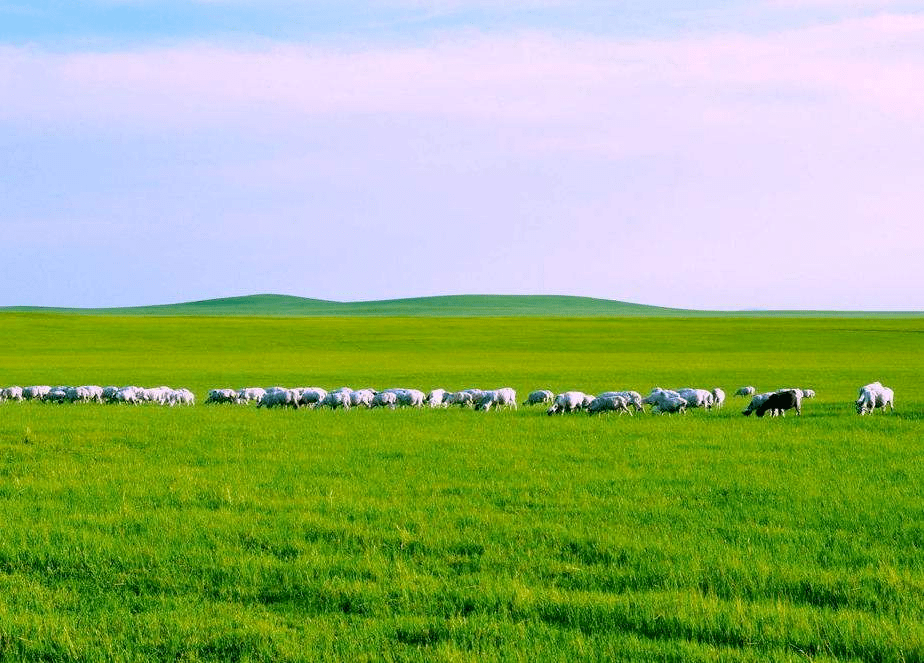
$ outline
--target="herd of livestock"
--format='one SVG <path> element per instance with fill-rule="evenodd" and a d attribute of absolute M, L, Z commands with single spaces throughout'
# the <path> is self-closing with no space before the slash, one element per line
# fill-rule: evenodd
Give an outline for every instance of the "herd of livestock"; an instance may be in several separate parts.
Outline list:
<path fill-rule="evenodd" d="M 345 387 L 330 391 L 317 387 L 295 388 L 274 387 L 270 388 L 249 387 L 240 389 L 213 389 L 208 392 L 207 404 L 256 404 L 257 408 L 290 407 L 345 409 L 355 408 L 440 407 L 460 406 L 485 411 L 495 408 L 517 408 L 517 393 L 510 387 L 489 390 L 469 389 L 457 391 L 435 389 L 425 393 L 417 389 L 396 388 L 379 391 L 370 388 L 355 390 Z M 681 413 L 694 408 L 713 409 L 724 405 L 726 397 L 722 389 L 679 388 L 674 390 L 655 387 L 645 398 L 637 391 L 609 391 L 596 395 L 574 390 L 556 394 L 549 390 L 532 391 L 521 405 L 528 406 L 546 405 L 548 415 L 585 411 L 591 414 L 607 412 L 627 413 L 644 411 L 647 404 L 653 413 Z M 14 386 L 0 389 L 0 401 L 19 401 L 30 400 L 54 403 L 72 403 L 85 402 L 133 404 L 150 403 L 169 406 L 195 404 L 195 395 L 189 390 L 166 387 L 108 386 L 90 386 Z M 788 409 L 801 415 L 802 401 L 816 396 L 812 389 L 786 388 L 759 394 L 753 386 L 738 388 L 734 396 L 752 397 L 743 415 L 784 415 Z M 895 410 L 893 390 L 875 381 L 860 388 L 855 404 L 857 413 L 863 415 L 879 409 Z"/>

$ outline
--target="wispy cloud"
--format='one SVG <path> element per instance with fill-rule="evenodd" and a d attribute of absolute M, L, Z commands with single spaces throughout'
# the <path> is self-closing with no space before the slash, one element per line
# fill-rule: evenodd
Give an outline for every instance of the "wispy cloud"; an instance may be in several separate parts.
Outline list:
<path fill-rule="evenodd" d="M 355 42 L 334 47 L 267 42 L 238 48 L 202 41 L 108 52 L 53 52 L 37 47 L 0 47 L 0 127 L 5 140 L 27 144 L 14 158 L 39 170 L 17 187 L 0 173 L 15 218 L 46 223 L 38 234 L 20 222 L 21 243 L 37 243 L 20 268 L 50 253 L 38 238 L 69 232 L 69 244 L 96 242 L 71 220 L 99 219 L 122 232 L 101 232 L 118 258 L 155 245 L 168 252 L 181 235 L 201 248 L 207 259 L 190 258 L 186 274 L 246 265 L 255 273 L 271 262 L 281 278 L 296 272 L 308 284 L 302 294 L 340 298 L 422 294 L 417 281 L 399 291 L 372 276 L 404 263 L 423 273 L 465 274 L 462 284 L 435 279 L 427 291 L 495 290 L 497 264 L 505 264 L 504 291 L 567 291 L 685 306 L 913 306 L 922 300 L 908 288 L 882 295 L 876 285 L 844 279 L 845 270 L 878 269 L 895 283 L 920 283 L 918 212 L 922 205 L 924 95 L 924 16 L 885 14 L 762 34 L 725 33 L 662 39 L 622 39 L 544 31 L 446 33 L 413 46 Z M 729 279 L 730 274 L 776 273 L 783 268 L 791 282 L 779 300 L 755 299 L 751 279 Z M 37 157 L 32 137 L 67 136 Z M 184 273 L 152 260 L 150 268 L 181 285 Z M 428 231 L 435 218 L 459 231 L 451 234 Z M 282 226 L 282 232 L 252 232 L 262 224 Z M 63 193 L 48 198 L 49 182 Z M 677 279 L 675 274 L 694 272 L 696 279 Z M 89 155 L 98 143 L 110 152 Z M 818 287 L 835 294 L 819 300 Z"/>
<path fill-rule="evenodd" d="M 771 112 L 847 104 L 907 119 L 924 113 L 924 51 L 924 16 L 887 15 L 763 36 L 727 35 L 666 41 L 617 41 L 579 36 L 555 37 L 533 32 L 502 36 L 466 35 L 420 47 L 373 47 L 337 50 L 278 44 L 243 51 L 201 43 L 112 53 L 51 53 L 29 48 L 0 48 L 0 89 L 6 102 L 0 110 L 0 118 L 47 122 L 68 121 L 175 124 L 247 121 L 257 111 L 295 115 L 393 113 L 506 120 L 530 123 L 580 119 L 584 124 L 665 104 L 662 115 L 707 110 L 715 122 L 725 113 L 731 123 L 741 110 L 763 106 Z"/>

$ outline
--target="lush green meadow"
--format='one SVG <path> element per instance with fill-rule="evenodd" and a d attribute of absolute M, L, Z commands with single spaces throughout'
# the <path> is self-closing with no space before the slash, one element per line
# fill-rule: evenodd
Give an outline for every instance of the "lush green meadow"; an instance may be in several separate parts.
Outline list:
<path fill-rule="evenodd" d="M 519 391 L 697 386 L 812 387 L 819 397 L 805 403 L 803 416 L 764 420 L 740 416 L 744 400 L 731 397 L 724 410 L 675 416 L 548 416 L 540 409 L 482 413 L 471 411 L 270 411 L 228 406 L 181 408 L 0 403 L 0 660 L 25 660 L 423 660 L 924 661 L 924 319 L 663 318 L 198 318 L 104 317 L 5 313 L 0 316 L 0 384 L 135 384 L 191 387 L 202 401 L 208 388 L 256 385 L 449 388 L 513 386 Z M 895 388 L 897 411 L 860 418 L 851 408 L 857 387 L 875 379 Z"/>

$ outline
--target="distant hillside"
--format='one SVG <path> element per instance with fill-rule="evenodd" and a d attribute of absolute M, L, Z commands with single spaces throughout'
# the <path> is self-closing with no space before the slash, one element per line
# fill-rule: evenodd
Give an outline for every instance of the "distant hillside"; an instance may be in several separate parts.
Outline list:
<path fill-rule="evenodd" d="M 686 313 L 676 309 L 655 307 L 616 301 L 572 296 L 460 295 L 357 302 L 340 302 L 283 295 L 261 294 L 163 305 L 109 308 L 90 308 L 4 307 L 0 311 L 64 313 L 98 315 L 222 316 L 409 316 L 420 317 L 445 316 L 474 317 L 497 316 L 548 316 L 571 317 L 679 315 Z"/>
<path fill-rule="evenodd" d="M 541 317 L 613 317 L 617 316 L 654 317 L 752 316 L 819 317 L 920 316 L 922 312 L 896 312 L 888 313 L 816 311 L 701 311 L 660 307 L 610 300 L 585 297 L 546 295 L 455 295 L 358 302 L 340 302 L 283 295 L 259 294 L 162 305 L 110 308 L 0 307 L 0 312 L 38 312 L 95 315 L 160 316 L 265 316 L 269 317 L 344 316 L 476 317 L 522 316 Z"/>

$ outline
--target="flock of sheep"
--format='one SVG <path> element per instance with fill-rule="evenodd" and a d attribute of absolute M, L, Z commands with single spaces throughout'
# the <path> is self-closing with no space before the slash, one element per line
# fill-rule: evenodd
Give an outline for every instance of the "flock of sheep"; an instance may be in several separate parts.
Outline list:
<path fill-rule="evenodd" d="M 195 405 L 195 396 L 189 389 L 174 389 L 165 386 L 150 388 L 131 386 L 118 387 L 114 386 L 101 387 L 93 385 L 81 386 L 43 386 L 22 387 L 14 386 L 0 389 L 0 401 L 10 400 L 14 401 L 33 400 L 54 403 L 77 403 L 84 402 L 137 404 L 142 403 L 153 403 L 161 405 Z"/>
<path fill-rule="evenodd" d="M 205 403 L 256 404 L 258 408 L 288 407 L 343 408 L 449 407 L 455 405 L 485 411 L 495 408 L 518 408 L 516 391 L 509 387 L 488 390 L 472 389 L 451 392 L 444 389 L 435 389 L 426 394 L 418 389 L 396 388 L 379 391 L 370 388 L 355 390 L 345 387 L 330 391 L 317 387 L 293 388 L 276 387 L 268 388 L 251 387 L 240 389 L 210 389 Z M 573 390 L 557 394 L 549 390 L 532 391 L 522 404 L 526 406 L 548 405 L 547 415 L 585 411 L 591 414 L 607 412 L 628 413 L 643 411 L 647 404 L 653 413 L 682 413 L 691 408 L 711 409 L 723 406 L 726 396 L 722 389 L 684 388 L 673 390 L 656 387 L 644 398 L 636 391 L 609 391 L 596 395 Z M 91 386 L 51 386 L 9 387 L 0 389 L 0 402 L 31 400 L 55 403 L 72 403 L 83 402 L 176 405 L 195 405 L 195 396 L 189 389 L 174 389 L 165 386 L 150 388 L 131 386 Z M 802 400 L 815 397 L 812 389 L 789 388 L 758 394 L 753 386 L 738 388 L 734 396 L 752 397 L 743 415 L 784 415 L 790 408 L 801 414 Z M 857 413 L 863 415 L 879 409 L 894 409 L 894 392 L 878 382 L 862 386 L 855 404 Z"/>

